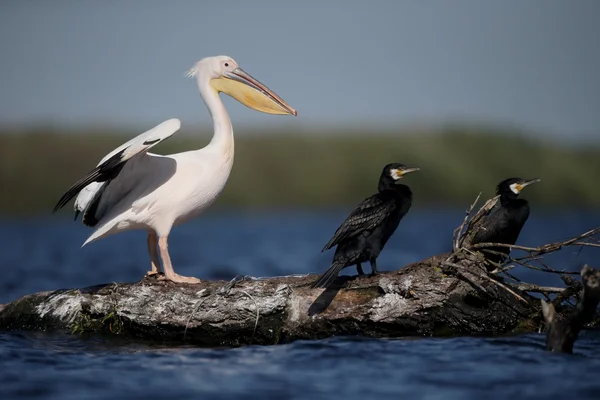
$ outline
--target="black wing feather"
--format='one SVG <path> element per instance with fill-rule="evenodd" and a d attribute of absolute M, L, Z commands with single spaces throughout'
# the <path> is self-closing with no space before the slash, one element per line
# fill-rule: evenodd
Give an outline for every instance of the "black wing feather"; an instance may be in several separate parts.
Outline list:
<path fill-rule="evenodd" d="M 54 208 L 53 212 L 55 212 L 63 207 L 81 191 L 85 187 L 94 182 L 102 182 L 116 178 L 127 160 L 123 161 L 122 158 L 125 148 L 108 159 L 74 184 L 60 199 Z"/>
<path fill-rule="evenodd" d="M 357 235 L 366 230 L 372 229 L 376 227 L 395 209 L 396 205 L 392 198 L 384 198 L 379 192 L 361 202 L 357 208 L 353 211 L 336 231 L 334 235 L 321 251 L 327 250 L 338 244 L 344 240 Z"/>
<path fill-rule="evenodd" d="M 86 226 L 92 227 L 96 225 L 100 220 L 96 217 L 96 212 L 100 203 L 101 196 L 108 187 L 108 183 L 104 183 L 96 192 L 92 198 L 89 202 L 86 208 L 83 213 L 82 220 L 83 224 Z"/>
<path fill-rule="evenodd" d="M 476 234 L 472 242 L 473 244 L 482 243 L 504 243 L 505 237 L 509 222 L 506 211 L 504 209 L 500 208 L 492 214 L 487 216 L 484 222 Z"/>

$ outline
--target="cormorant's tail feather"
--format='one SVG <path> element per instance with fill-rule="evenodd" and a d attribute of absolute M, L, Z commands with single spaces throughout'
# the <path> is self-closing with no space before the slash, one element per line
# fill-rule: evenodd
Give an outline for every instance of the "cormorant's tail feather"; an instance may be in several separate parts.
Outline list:
<path fill-rule="evenodd" d="M 318 280 L 314 282 L 311 286 L 311 288 L 326 288 L 330 286 L 337 277 L 343 268 L 344 268 L 345 264 L 344 262 L 334 262 L 327 271 L 320 276 Z"/>

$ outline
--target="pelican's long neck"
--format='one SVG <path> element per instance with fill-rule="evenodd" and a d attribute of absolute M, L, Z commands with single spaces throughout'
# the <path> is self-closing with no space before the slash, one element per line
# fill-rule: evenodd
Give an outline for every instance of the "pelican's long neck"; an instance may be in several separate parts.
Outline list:
<path fill-rule="evenodd" d="M 202 76 L 198 76 L 197 82 L 201 95 L 211 115 L 213 122 L 214 133 L 211 141 L 207 147 L 213 147 L 223 151 L 233 157 L 234 144 L 233 130 L 230 118 L 222 101 L 219 96 L 218 92 L 210 86 L 210 80 Z"/>

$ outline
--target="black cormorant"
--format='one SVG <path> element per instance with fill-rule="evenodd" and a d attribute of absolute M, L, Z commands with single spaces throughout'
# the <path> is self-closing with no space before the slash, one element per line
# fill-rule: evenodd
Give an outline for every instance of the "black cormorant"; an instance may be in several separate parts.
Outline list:
<path fill-rule="evenodd" d="M 385 166 L 379 179 L 378 192 L 360 203 L 336 231 L 334 235 L 322 250 L 322 252 L 337 245 L 332 265 L 319 279 L 312 284 L 311 288 L 327 287 L 333 282 L 343 268 L 353 265 L 357 266 L 358 274 L 363 274 L 361 263 L 370 261 L 373 275 L 377 273 L 376 259 L 388 240 L 396 229 L 400 221 L 409 210 L 412 202 L 412 192 L 408 186 L 401 184 L 396 184 L 405 174 L 419 170 L 419 167 L 411 167 L 398 163 L 393 163 Z"/>
<path fill-rule="evenodd" d="M 471 244 L 484 243 L 501 243 L 510 245 L 515 244 L 522 228 L 529 217 L 530 209 L 527 200 L 518 198 L 519 193 L 528 185 L 539 182 L 540 179 L 525 180 L 520 178 L 509 178 L 499 183 L 497 187 L 497 194 L 500 195 L 500 207 L 493 213 L 487 216 L 473 240 Z M 510 248 L 506 247 L 491 247 L 486 249 L 502 254 L 486 254 L 486 259 L 495 263 L 502 263 L 506 258 L 510 252 Z M 490 266 L 487 268 L 493 270 L 495 267 Z"/>

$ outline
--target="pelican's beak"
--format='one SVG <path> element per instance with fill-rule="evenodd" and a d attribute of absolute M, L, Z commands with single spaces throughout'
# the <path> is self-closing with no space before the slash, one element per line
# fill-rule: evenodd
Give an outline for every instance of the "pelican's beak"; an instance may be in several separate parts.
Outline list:
<path fill-rule="evenodd" d="M 285 101 L 263 84 L 245 72 L 239 67 L 234 70 L 226 73 L 219 78 L 211 80 L 210 84 L 216 90 L 227 94 L 234 98 L 243 104 L 255 110 L 271 114 L 285 115 L 290 114 L 297 116 L 297 111 L 288 105 Z"/>

